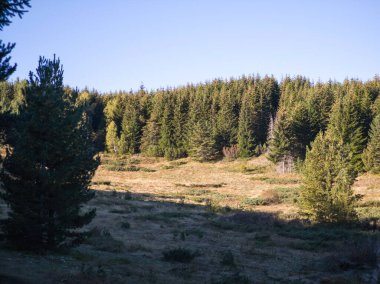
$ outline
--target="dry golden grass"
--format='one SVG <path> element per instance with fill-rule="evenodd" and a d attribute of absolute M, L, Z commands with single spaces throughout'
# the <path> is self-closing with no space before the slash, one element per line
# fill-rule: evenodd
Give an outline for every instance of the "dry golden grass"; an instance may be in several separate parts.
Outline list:
<path fill-rule="evenodd" d="M 362 234 L 355 229 L 323 228 L 298 222 L 297 207 L 298 190 L 300 186 L 300 177 L 296 174 L 277 174 L 273 165 L 262 156 L 251 160 L 221 161 L 213 163 L 200 163 L 185 159 L 170 162 L 160 159 L 137 156 L 116 160 L 108 156 L 102 156 L 102 163 L 93 179 L 92 189 L 96 191 L 96 197 L 85 206 L 97 208 L 97 216 L 87 228 L 92 231 L 91 236 L 86 242 L 66 253 L 46 256 L 37 256 L 0 249 L 0 266 L 3 274 L 21 277 L 34 283 L 314 283 L 330 277 L 361 281 L 369 270 L 365 269 L 358 272 L 354 269 L 330 271 L 325 259 L 338 252 L 343 245 L 342 240 L 353 239 Z M 359 178 L 355 186 L 356 192 L 364 195 L 363 201 L 379 200 L 379 176 L 366 175 Z M 188 262 L 165 261 L 164 256 L 172 251 L 178 253 L 172 259 L 189 259 L 189 255 L 195 256 Z M 110 164 L 124 165 L 126 171 L 108 171 Z M 360 208 L 363 215 L 378 214 L 368 206 Z M 6 206 L 1 204 L 0 214 L 5 216 Z M 260 205 L 263 200 L 272 200 L 266 205 Z M 339 264 L 339 258 L 330 265 Z M 365 235 L 377 234 L 366 231 Z"/>

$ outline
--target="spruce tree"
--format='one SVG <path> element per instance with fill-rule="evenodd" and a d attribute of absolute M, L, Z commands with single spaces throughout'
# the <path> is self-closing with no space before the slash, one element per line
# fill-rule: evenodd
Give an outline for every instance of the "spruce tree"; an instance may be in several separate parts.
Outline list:
<path fill-rule="evenodd" d="M 350 152 L 351 162 L 356 172 L 360 172 L 363 168 L 362 153 L 365 147 L 367 138 L 365 132 L 362 118 L 358 101 L 354 97 L 347 94 L 346 96 L 338 98 L 333 107 L 328 127 L 328 131 L 343 144 L 347 145 Z M 369 109 L 368 112 L 370 114 Z"/>
<path fill-rule="evenodd" d="M 190 155 L 197 161 L 203 162 L 215 160 L 218 156 L 218 152 L 216 149 L 215 141 L 211 134 L 209 123 L 205 122 L 198 122 L 194 127 L 192 133 L 190 143 Z"/>
<path fill-rule="evenodd" d="M 174 132 L 175 152 L 174 154 L 175 158 L 179 158 L 187 156 L 186 148 L 188 128 L 188 117 L 189 105 L 188 98 L 187 94 L 178 94 L 176 100 L 174 108 L 173 123 Z"/>
<path fill-rule="evenodd" d="M 216 134 L 215 132 L 216 139 L 216 143 L 219 150 L 220 150 L 224 147 L 228 147 L 237 143 L 238 121 L 238 117 L 235 112 L 236 102 L 234 96 L 231 91 L 227 89 L 224 84 L 220 92 L 220 99 L 219 104 L 220 108 L 217 114 L 216 123 Z"/>
<path fill-rule="evenodd" d="M 274 123 L 273 136 L 269 142 L 269 148 L 268 159 L 272 161 L 273 163 L 277 163 L 287 157 L 295 157 L 294 149 L 294 145 L 297 145 L 297 138 L 292 128 L 292 125 L 289 118 L 288 119 L 289 114 L 284 109 L 280 109 L 277 114 Z"/>
<path fill-rule="evenodd" d="M 258 111 L 255 105 L 253 88 L 250 88 L 243 96 L 242 107 L 241 107 L 239 119 L 238 140 L 238 146 L 239 152 L 241 157 L 249 157 L 256 154 L 256 150 L 258 145 L 257 137 L 256 136 L 258 128 L 257 126 L 258 118 Z"/>
<path fill-rule="evenodd" d="M 378 174 L 380 173 L 380 114 L 378 114 L 373 120 L 370 131 L 369 135 L 369 139 L 367 147 L 363 153 L 363 157 L 364 167 L 365 170 L 373 173 Z"/>
<path fill-rule="evenodd" d="M 174 125 L 174 120 L 173 122 L 174 114 L 173 112 L 175 107 L 174 101 L 174 97 L 168 96 L 165 101 L 165 105 L 162 116 L 161 123 L 159 145 L 160 148 L 165 157 L 170 160 L 177 158 L 175 148 Z"/>
<path fill-rule="evenodd" d="M 301 208 L 301 213 L 313 221 L 330 223 L 333 222 L 345 222 L 350 221 L 356 218 L 356 214 L 355 207 L 357 199 L 353 193 L 352 186 L 356 176 L 350 160 L 350 153 L 348 148 L 340 141 L 334 138 L 331 132 L 324 134 L 321 132 L 312 144 L 306 155 L 303 172 L 303 185 L 301 188 L 301 198 L 300 202 Z"/>
<path fill-rule="evenodd" d="M 140 136 L 141 128 L 139 112 L 140 111 L 137 99 L 134 97 L 130 97 L 125 107 L 123 119 L 121 125 L 121 132 L 119 142 L 119 154 L 133 154 L 138 153 L 140 146 Z"/>
<path fill-rule="evenodd" d="M 63 72 L 59 59 L 51 60 L 40 58 L 36 74 L 30 73 L 29 82 L 25 97 L 26 103 L 21 112 L 7 141 L 9 146 L 1 174 L 4 190 L 2 197 L 10 207 L 8 218 L 1 226 L 8 241 L 18 247 L 35 249 L 40 248 L 52 249 L 61 246 L 71 238 L 77 238 L 84 235 L 76 230 L 89 223 L 95 215 L 95 210 L 83 211 L 82 207 L 83 203 L 88 201 L 95 195 L 88 188 L 92 177 L 99 163 L 99 159 L 94 158 L 94 150 L 90 127 L 85 112 L 76 106 L 77 93 L 66 94 L 63 87 Z"/>

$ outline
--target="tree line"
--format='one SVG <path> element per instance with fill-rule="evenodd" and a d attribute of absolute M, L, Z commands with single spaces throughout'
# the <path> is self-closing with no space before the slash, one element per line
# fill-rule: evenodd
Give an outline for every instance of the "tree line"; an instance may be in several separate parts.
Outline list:
<path fill-rule="evenodd" d="M 136 92 L 110 94 L 105 97 L 106 103 L 104 111 L 106 127 L 105 149 L 109 152 L 118 155 L 142 153 L 149 156 L 164 157 L 168 159 L 175 159 L 190 156 L 202 161 L 215 159 L 221 156 L 223 148 L 238 145 L 241 157 L 249 157 L 262 152 L 262 148 L 266 143 L 271 119 L 275 116 L 279 100 L 279 85 L 273 77 L 245 76 L 239 79 L 219 80 L 196 85 L 190 84 L 183 87 L 162 89 L 152 92 L 148 92 L 143 88 Z"/>

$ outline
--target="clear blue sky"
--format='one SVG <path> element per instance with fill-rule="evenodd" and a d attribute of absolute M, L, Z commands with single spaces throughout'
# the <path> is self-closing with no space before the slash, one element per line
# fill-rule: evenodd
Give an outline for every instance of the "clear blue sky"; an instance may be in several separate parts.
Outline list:
<path fill-rule="evenodd" d="M 142 81 L 148 89 L 182 85 L 188 82 L 199 82 L 211 79 L 252 74 L 272 74 L 279 79 L 286 74 L 292 75 L 301 74 L 315 80 L 355 78 L 366 80 L 380 73 L 380 0 L 321 0 L 317 1 L 299 0 L 257 1 L 227 0 L 31 0 L 32 9 L 21 19 L 14 18 L 13 23 L 2 32 L 1 39 L 17 43 L 12 55 L 12 62 L 18 62 L 18 69 L 11 79 L 27 77 L 29 70 L 35 70 L 39 56 L 52 57 L 56 52 L 64 66 L 65 84 L 82 88 L 86 86 L 101 91 L 137 89 Z"/>

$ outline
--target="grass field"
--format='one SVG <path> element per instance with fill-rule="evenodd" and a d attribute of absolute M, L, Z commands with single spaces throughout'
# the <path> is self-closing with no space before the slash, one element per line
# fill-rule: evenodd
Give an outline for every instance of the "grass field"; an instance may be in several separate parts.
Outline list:
<path fill-rule="evenodd" d="M 279 174 L 273 165 L 262 156 L 251 160 L 223 161 L 212 163 L 199 163 L 186 159 L 174 161 L 136 156 L 118 159 L 102 155 L 102 163 L 94 177 L 91 188 L 96 191 L 96 197 L 87 206 L 97 208 L 97 216 L 88 227 L 91 231 L 90 237 L 82 244 L 68 251 L 51 254 L 36 255 L 9 250 L 1 242 L 0 255 L 0 275 L 5 275 L 15 283 L 16 279 L 25 283 L 338 283 L 375 283 L 378 272 L 377 254 L 378 250 L 377 236 L 379 231 L 365 225 L 364 219 L 380 217 L 380 176 L 366 175 L 360 176 L 355 184 L 355 192 L 364 196 L 357 210 L 364 225 L 340 227 L 318 226 L 299 221 L 297 205 L 301 180 L 297 174 Z M 3 218 L 8 208 L 1 203 L 0 212 Z"/>

